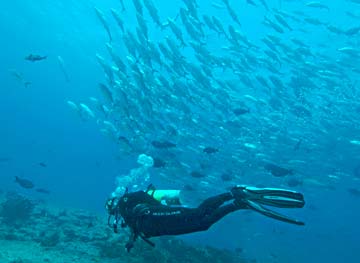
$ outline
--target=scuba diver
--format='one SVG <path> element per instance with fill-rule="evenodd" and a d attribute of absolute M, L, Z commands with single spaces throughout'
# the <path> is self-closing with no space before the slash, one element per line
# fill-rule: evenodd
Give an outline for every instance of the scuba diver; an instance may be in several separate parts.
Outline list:
<path fill-rule="evenodd" d="M 176 190 L 157 190 L 151 184 L 146 191 L 129 192 L 127 188 L 125 194 L 120 197 L 109 198 L 106 203 L 106 208 L 109 214 L 108 223 L 114 230 L 117 234 L 119 222 L 122 228 L 129 227 L 131 232 L 129 239 L 125 247 L 128 252 L 133 248 L 135 240 L 139 237 L 152 246 L 155 245 L 147 238 L 166 235 L 177 235 L 207 230 L 215 223 L 228 214 L 235 211 L 243 209 L 251 209 L 269 217 L 289 223 L 299 225 L 304 225 L 304 223 L 273 211 L 263 206 L 264 205 L 282 208 L 302 208 L 305 204 L 303 194 L 293 191 L 275 188 L 260 188 L 243 185 L 235 186 L 228 192 L 211 197 L 205 200 L 197 208 L 192 208 L 181 206 L 179 195 L 180 191 Z M 112 217 L 114 217 L 114 222 L 110 223 Z"/>

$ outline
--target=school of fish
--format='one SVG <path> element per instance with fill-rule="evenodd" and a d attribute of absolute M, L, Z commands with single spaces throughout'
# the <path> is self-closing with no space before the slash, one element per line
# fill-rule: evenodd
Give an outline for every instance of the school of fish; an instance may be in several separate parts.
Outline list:
<path fill-rule="evenodd" d="M 345 1 L 348 8 L 343 15 L 350 22 L 346 25 L 337 23 L 336 17 L 325 20 L 329 12 L 334 12 L 325 2 L 312 1 L 305 2 L 283 1 L 281 9 L 276 1 L 260 0 L 243 1 L 223 0 L 202 3 L 198 0 L 182 0 L 175 15 L 166 17 L 166 12 L 158 9 L 153 0 L 119 1 L 119 7 L 107 11 L 94 7 L 94 15 L 104 29 L 105 34 L 98 33 L 103 38 L 107 53 L 95 55 L 105 77 L 99 88 L 102 96 L 95 96 L 84 102 L 67 102 L 83 120 L 96 120 L 102 132 L 117 143 L 120 154 L 133 155 L 145 154 L 153 157 L 155 173 L 170 183 L 189 189 L 194 185 L 205 190 L 236 181 L 244 183 L 265 183 L 271 178 L 289 186 L 296 186 L 307 183 L 316 187 L 330 187 L 352 173 L 352 166 L 358 166 L 360 157 L 360 102 L 359 98 L 360 50 L 360 1 L 352 0 Z M 258 19 L 257 33 L 248 32 L 241 5 L 246 5 L 259 15 L 252 19 Z"/>

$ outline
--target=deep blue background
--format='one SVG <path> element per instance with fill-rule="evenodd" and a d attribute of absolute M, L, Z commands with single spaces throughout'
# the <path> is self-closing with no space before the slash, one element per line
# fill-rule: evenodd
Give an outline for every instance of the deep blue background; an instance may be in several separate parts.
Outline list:
<path fill-rule="evenodd" d="M 104 44 L 107 40 L 107 36 L 94 13 L 93 7 L 98 6 L 110 17 L 109 11 L 110 7 L 120 8 L 118 1 L 76 1 L 72 0 L 52 1 L 41 0 L 35 1 L 15 0 L 2 4 L 0 11 L 0 125 L 0 158 L 11 158 L 6 162 L 0 162 L 0 188 L 4 190 L 16 190 L 35 197 L 45 198 L 41 195 L 20 189 L 14 182 L 14 176 L 22 176 L 33 180 L 37 186 L 49 189 L 52 193 L 46 199 L 58 205 L 89 209 L 103 214 L 104 200 L 115 187 L 115 176 L 126 173 L 135 166 L 135 158 L 126 159 L 118 155 L 115 144 L 99 132 L 99 128 L 94 121 L 83 122 L 68 106 L 66 100 L 85 101 L 91 96 L 100 97 L 97 84 L 104 80 L 104 75 L 95 59 L 95 53 L 105 53 Z M 342 188 L 335 190 L 304 189 L 308 206 L 302 211 L 295 211 L 294 215 L 305 219 L 308 224 L 304 227 L 296 227 L 273 221 L 254 213 L 240 212 L 227 217 L 206 233 L 186 236 L 187 240 L 231 248 L 243 248 L 246 256 L 264 262 L 359 262 L 360 258 L 359 199 L 351 196 Z M 243 14 L 240 19 L 248 21 L 244 25 L 244 30 L 250 38 L 260 37 L 265 28 L 261 27 L 252 27 L 253 22 L 264 12 L 241 4 Z M 175 14 L 164 1 L 156 1 L 163 18 Z M 35 63 L 25 61 L 24 57 L 31 53 L 47 55 L 47 60 Z M 56 58 L 59 54 L 63 58 L 71 81 L 66 83 Z M 24 79 L 33 82 L 27 89 L 11 74 L 11 69 L 24 74 Z M 349 8 L 347 1 L 327 1 L 330 7 L 338 11 Z M 340 16 L 337 25 L 350 26 L 345 19 Z M 314 35 L 314 41 L 321 42 L 322 35 Z M 351 181 L 343 179 L 338 183 L 346 185 Z M 267 1 L 271 3 L 278 8 L 278 1 Z M 294 3 L 283 2 L 283 8 Z M 39 161 L 47 164 L 46 168 L 40 166 Z M 323 16 L 334 16 L 333 12 Z M 214 35 L 214 45 L 218 44 Z M 305 42 L 313 41 L 306 38 Z M 114 22 L 110 19 L 112 27 Z"/>

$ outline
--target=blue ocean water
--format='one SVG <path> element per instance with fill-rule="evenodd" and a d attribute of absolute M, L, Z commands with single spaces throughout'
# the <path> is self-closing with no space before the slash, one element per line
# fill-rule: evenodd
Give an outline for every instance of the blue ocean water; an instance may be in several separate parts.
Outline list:
<path fill-rule="evenodd" d="M 213 143 L 220 150 L 218 162 L 211 160 L 218 168 L 222 165 L 231 169 L 234 161 L 239 167 L 234 172 L 244 172 L 229 183 L 216 184 L 211 168 L 204 169 L 208 175 L 209 190 L 215 188 L 217 192 L 226 191 L 230 185 L 245 183 L 289 188 L 286 183 L 287 178 L 274 177 L 262 168 L 259 159 L 270 160 L 294 169 L 302 185 L 293 188 L 304 193 L 307 202 L 304 209 L 288 213 L 307 222 L 305 227 L 298 227 L 281 223 L 255 213 L 239 212 L 229 215 L 206 232 L 183 236 L 189 242 L 233 249 L 241 248 L 247 256 L 261 262 L 358 262 L 360 258 L 359 245 L 360 229 L 356 226 L 360 219 L 360 176 L 353 171 L 360 165 L 359 144 L 359 118 L 360 30 L 360 4 L 355 1 L 266 1 L 269 11 L 257 0 L 255 6 L 245 1 L 229 1 L 239 18 L 242 26 L 238 26 L 230 17 L 223 1 L 211 1 L 197 0 L 198 13 L 217 16 L 227 31 L 230 23 L 257 48 L 248 47 L 257 61 L 240 61 L 254 65 L 238 74 L 251 77 L 254 88 L 235 81 L 239 88 L 231 93 L 237 104 L 246 93 L 265 103 L 245 103 L 250 109 L 250 117 L 245 116 L 240 122 L 249 132 L 219 133 L 220 140 L 202 138 L 202 145 Z M 126 28 L 134 31 L 137 21 L 132 1 L 125 1 L 126 11 L 122 14 L 120 1 L 85 1 L 63 0 L 58 2 L 42 0 L 36 1 L 16 0 L 2 4 L 0 11 L 1 56 L 0 69 L 0 122 L 0 190 L 16 191 L 63 206 L 77 207 L 105 214 L 104 202 L 116 186 L 115 177 L 125 175 L 138 166 L 136 162 L 140 150 L 127 153 L 121 151 L 119 143 L 101 134 L 98 117 L 84 122 L 69 106 L 67 101 L 90 104 L 89 97 L 103 98 L 97 84 L 109 82 L 96 58 L 96 53 L 111 61 L 105 44 L 109 41 L 107 33 L 94 11 L 95 6 L 104 13 L 112 33 L 113 43 L 123 61 L 127 61 L 128 51 L 121 45 L 122 35 L 110 13 L 111 8 L 117 9 L 123 16 Z M 267 94 L 255 79 L 255 75 L 269 76 L 264 60 L 284 72 L 278 75 L 286 87 L 279 102 L 274 101 L 278 94 L 269 99 Z M 150 170 L 152 180 L 162 187 L 183 187 L 182 182 L 202 187 L 199 179 L 175 169 L 166 171 Z M 183 32 L 187 47 L 179 47 L 184 57 L 193 57 L 189 47 L 190 39 L 177 16 L 180 7 L 185 6 L 183 1 L 153 0 L 164 24 L 168 17 L 174 19 Z M 202 44 L 221 58 L 231 46 L 225 37 L 206 28 L 206 38 Z M 180 141 L 182 161 L 201 162 L 208 159 L 195 154 L 191 147 L 197 148 L 196 137 L 189 141 Z M 277 53 L 280 63 L 263 52 L 267 47 L 261 39 L 273 35 L 287 45 Z M 151 31 L 149 38 L 161 42 L 169 36 L 176 41 L 174 34 L 168 28 L 158 30 L 144 9 L 146 23 Z M 15 176 L 27 178 L 37 186 L 52 191 L 48 196 L 21 188 L 13 182 Z M 279 10 L 293 30 L 284 29 L 285 33 L 278 33 L 265 22 L 266 18 L 276 22 L 274 16 Z M 257 145 L 256 149 L 244 150 L 249 154 L 240 161 L 240 153 L 235 153 L 242 137 L 246 137 L 245 142 Z M 30 53 L 48 56 L 45 60 L 34 62 L 24 60 Z M 291 104 L 307 105 L 292 117 L 288 119 Z M 234 77 L 232 72 L 213 69 L 224 80 Z M 287 119 L 280 124 L 289 129 L 279 129 L 277 125 L 271 126 L 274 119 Z M 305 91 L 302 96 L 294 97 L 296 83 Z M 62 59 L 70 81 L 67 81 L 58 60 L 59 55 Z M 230 138 L 235 141 L 236 148 L 221 143 Z M 300 40 L 305 46 L 297 46 L 291 39 Z M 312 79 L 311 74 L 316 69 L 320 77 Z M 314 85 L 298 83 L 310 79 Z M 262 135 L 256 138 L 251 131 L 255 130 Z M 224 102 L 215 105 L 232 108 Z M 307 56 L 298 54 L 306 51 L 312 52 Z M 217 112 L 208 111 L 209 119 Z M 299 141 L 299 151 L 292 151 Z M 286 46 L 297 47 L 286 52 Z M 141 152 L 151 155 L 154 150 Z M 205 90 L 204 96 L 213 96 Z M 296 82 L 291 78 L 304 78 Z M 236 61 L 238 54 L 231 53 Z M 335 34 L 333 27 L 341 31 Z M 119 115 L 120 120 L 127 117 Z"/>

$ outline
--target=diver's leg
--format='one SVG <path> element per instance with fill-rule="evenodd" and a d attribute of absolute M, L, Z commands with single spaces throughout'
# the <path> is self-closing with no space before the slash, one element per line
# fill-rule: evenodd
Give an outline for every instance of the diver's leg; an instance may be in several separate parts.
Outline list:
<path fill-rule="evenodd" d="M 261 204 L 283 208 L 302 208 L 305 203 L 304 198 L 302 194 L 294 191 L 284 189 L 272 188 L 259 188 L 247 186 L 236 186 L 228 193 L 222 194 L 205 200 L 198 208 L 203 216 L 201 221 L 203 226 L 207 226 L 207 228 L 228 214 L 237 210 L 244 209 L 251 209 L 269 217 L 289 223 L 300 225 L 304 225 L 304 223 L 295 219 L 290 218 L 286 216 L 270 210 L 262 206 Z M 234 199 L 234 202 L 224 205 L 222 204 L 233 199 Z"/>
<path fill-rule="evenodd" d="M 241 209 L 246 209 L 247 207 L 242 205 L 236 204 L 233 202 L 234 203 L 227 204 L 219 207 L 212 211 L 212 213 L 208 214 L 205 215 L 201 220 L 202 225 L 207 227 L 205 228 L 207 229 L 213 225 L 215 223 L 221 219 L 228 214 Z"/>
<path fill-rule="evenodd" d="M 201 203 L 201 205 L 197 208 L 198 214 L 198 219 L 204 231 L 206 230 L 229 213 L 242 209 L 248 209 L 246 203 L 240 202 L 236 202 L 235 195 L 231 192 L 227 192 L 229 193 L 224 193 L 207 199 Z M 233 202 L 226 204 L 223 203 L 233 200 Z"/>
<path fill-rule="evenodd" d="M 145 237 L 149 237 L 167 235 L 176 235 L 208 230 L 206 229 L 226 215 L 234 211 L 241 209 L 246 209 L 247 207 L 232 202 L 228 204 L 224 205 L 225 202 L 234 200 L 234 196 L 229 192 L 208 198 L 201 203 L 199 207 L 195 208 L 160 206 L 148 206 L 146 211 L 136 225 L 139 232 L 143 233 Z"/>
<path fill-rule="evenodd" d="M 234 199 L 234 195 L 230 192 L 221 194 L 208 198 L 201 203 L 198 207 L 198 209 L 203 210 L 208 210 L 212 211 L 217 208 L 224 204 L 226 202 Z"/>
<path fill-rule="evenodd" d="M 235 199 L 231 192 L 228 192 L 211 197 L 205 200 L 196 208 L 175 207 L 163 206 L 148 206 L 146 211 L 137 224 L 138 231 L 142 233 L 147 237 L 167 235 L 176 235 L 189 233 L 207 230 L 212 225 L 226 215 L 234 211 L 247 208 L 246 206 L 232 202 L 228 204 L 224 205 L 224 203 Z"/>

